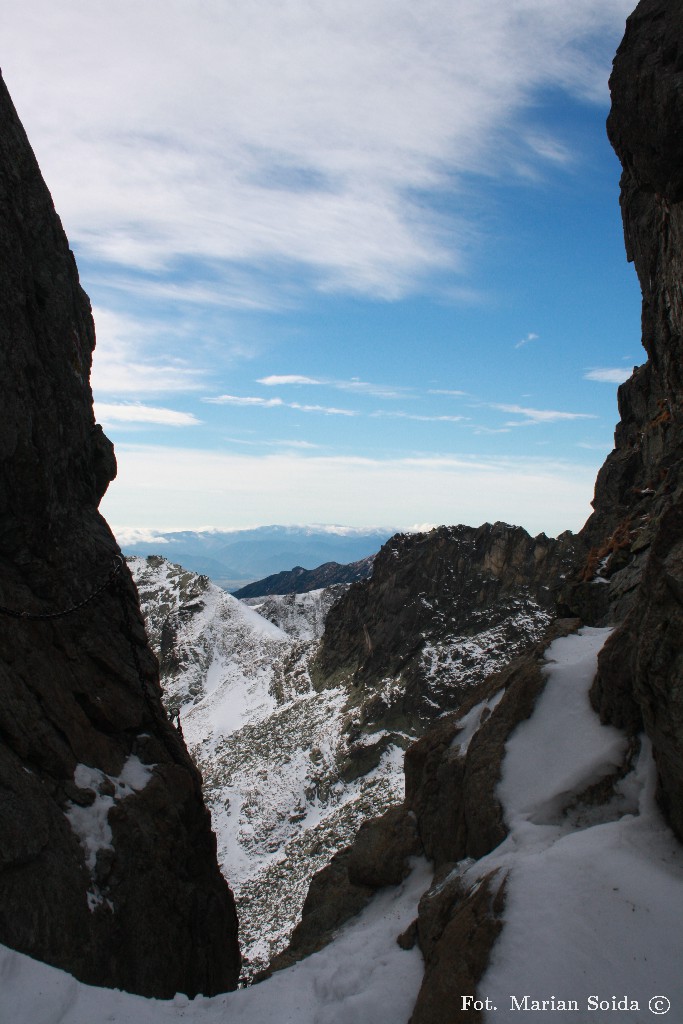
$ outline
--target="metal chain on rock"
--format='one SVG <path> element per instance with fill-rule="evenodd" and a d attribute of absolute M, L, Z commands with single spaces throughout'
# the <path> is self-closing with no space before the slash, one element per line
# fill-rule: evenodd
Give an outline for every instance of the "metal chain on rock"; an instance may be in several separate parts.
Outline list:
<path fill-rule="evenodd" d="M 84 607 L 106 590 L 119 575 L 124 564 L 124 558 L 118 554 L 113 557 L 111 570 L 106 580 L 86 597 L 64 609 L 54 612 L 34 613 L 26 611 L 21 611 L 0 605 L 0 614 L 22 620 L 34 621 L 55 619 L 67 616 Z"/>

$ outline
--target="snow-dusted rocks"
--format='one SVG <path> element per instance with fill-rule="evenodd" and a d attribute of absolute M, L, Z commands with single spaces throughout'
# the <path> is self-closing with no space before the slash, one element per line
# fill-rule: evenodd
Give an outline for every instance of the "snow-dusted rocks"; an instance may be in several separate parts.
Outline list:
<path fill-rule="evenodd" d="M 78 763 L 74 772 L 74 783 L 79 791 L 80 801 L 70 800 L 66 807 L 65 814 L 85 853 L 85 862 L 93 882 L 87 894 L 88 906 L 91 911 L 105 902 L 110 910 L 115 911 L 112 902 L 102 891 L 98 878 L 98 859 L 103 851 L 114 855 L 113 835 L 109 819 L 109 813 L 117 802 L 143 790 L 148 783 L 152 774 L 153 766 L 143 764 L 136 755 L 130 755 L 118 776 L 108 775 L 99 769 Z"/>
<path fill-rule="evenodd" d="M 521 1012 L 534 1012 L 534 1020 L 603 1021 L 608 1010 L 616 1020 L 647 1020 L 651 998 L 668 999 L 674 1009 L 683 1003 L 677 936 L 683 908 L 683 852 L 654 804 L 655 768 L 647 740 L 637 752 L 617 729 L 602 727 L 590 706 L 588 692 L 605 631 L 587 629 L 553 641 L 537 666 L 543 683 L 527 709 L 516 691 L 529 689 L 519 665 L 490 684 L 506 691 L 493 707 L 493 695 L 481 692 L 469 711 L 453 720 L 455 738 L 470 732 L 476 718 L 480 723 L 469 738 L 465 760 L 502 721 L 505 733 L 499 778 L 489 780 L 501 804 L 508 837 L 485 855 L 445 860 L 436 871 L 422 858 L 413 859 L 408 877 L 376 875 L 374 884 L 394 883 L 367 895 L 365 910 L 335 931 L 328 946 L 254 987 L 210 999 L 181 996 L 164 1003 L 82 985 L 66 974 L 0 948 L 0 1018 L 20 1024 L 100 1024 L 114 1019 L 133 1024 L 163 1024 L 182 1017 L 186 1022 L 270 1024 L 290 1020 L 300 1024 L 443 1024 L 443 1020 L 514 1024 Z M 354 850 L 360 865 L 382 866 L 382 827 L 370 826 Z M 464 760 L 457 743 L 443 749 L 443 757 Z M 391 812 L 389 832 L 397 832 L 399 809 Z M 419 812 L 412 836 L 425 825 Z"/>
<path fill-rule="evenodd" d="M 444 564 L 453 551 L 442 551 L 442 586 L 418 597 L 421 613 L 402 637 L 414 653 L 408 674 L 389 660 L 382 675 L 358 680 L 348 673 L 322 675 L 316 657 L 331 609 L 368 588 L 333 587 L 325 590 L 238 601 L 207 580 L 155 556 L 130 559 L 151 641 L 159 655 L 166 705 L 179 714 L 184 735 L 201 771 L 217 837 L 219 861 L 236 892 L 247 972 L 264 966 L 285 943 L 299 915 L 312 874 L 352 840 L 361 823 L 403 800 L 403 752 L 431 721 L 457 706 L 475 683 L 540 636 L 550 616 L 529 587 L 516 587 L 473 578 L 471 573 L 457 583 L 458 563 Z M 466 607 L 471 586 L 496 593 L 494 606 Z M 503 531 L 497 530 L 479 562 L 483 572 L 487 556 L 493 564 Z M 460 591 L 460 601 L 448 612 L 452 589 Z M 553 545 L 535 542 L 542 554 Z"/>
<path fill-rule="evenodd" d="M 326 612 L 339 596 L 338 589 L 252 600 L 253 608 L 231 596 L 204 578 L 153 556 L 128 560 L 137 583 L 151 641 L 159 656 L 167 708 L 179 713 L 184 735 L 203 776 L 205 798 L 211 810 L 221 867 L 236 891 L 246 972 L 263 967 L 285 943 L 299 915 L 312 874 L 341 847 L 349 844 L 362 822 L 403 799 L 402 749 L 388 733 L 366 769 L 348 779 L 342 770 L 348 759 L 347 723 L 349 695 L 345 686 L 317 691 L 312 686 L 307 666 L 322 633 Z"/>
<path fill-rule="evenodd" d="M 398 535 L 386 543 L 376 557 L 372 579 L 352 586 L 330 612 L 321 648 L 312 667 L 315 680 L 346 680 L 358 690 L 359 718 L 364 724 L 383 717 L 419 734 L 439 713 L 456 709 L 471 686 L 506 664 L 540 637 L 554 615 L 556 593 L 577 565 L 581 547 L 569 533 L 555 540 L 541 535 L 533 539 L 522 529 L 498 522 L 475 528 L 464 526 L 440 527 L 426 534 Z"/>

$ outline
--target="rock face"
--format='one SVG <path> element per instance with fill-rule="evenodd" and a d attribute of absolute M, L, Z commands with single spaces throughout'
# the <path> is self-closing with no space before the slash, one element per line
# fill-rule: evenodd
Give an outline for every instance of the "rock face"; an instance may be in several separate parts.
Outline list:
<path fill-rule="evenodd" d="M 592 698 L 604 721 L 627 726 L 634 731 L 643 726 L 652 740 L 659 771 L 659 798 L 674 828 L 683 839 L 683 463 L 683 302 L 681 296 L 683 264 L 683 4 L 680 0 L 642 0 L 628 21 L 626 32 L 616 57 L 610 83 L 613 102 L 608 124 L 609 137 L 622 163 L 621 202 L 628 259 L 634 262 L 643 295 L 642 319 L 643 343 L 649 358 L 619 390 L 621 421 L 616 430 L 615 449 L 598 476 L 593 515 L 584 529 L 586 536 L 604 547 L 610 543 L 631 581 L 627 617 L 604 651 Z M 615 594 L 617 615 L 612 604 L 612 616 L 619 622 L 619 598 Z"/>
<path fill-rule="evenodd" d="M 648 358 L 619 389 L 620 420 L 615 433 L 615 448 L 599 472 L 595 488 L 594 512 L 581 533 L 591 550 L 584 574 L 587 580 L 600 578 L 611 585 L 595 588 L 581 609 L 586 618 L 620 621 L 633 605 L 648 556 L 665 510 L 680 500 L 683 478 L 681 466 L 683 431 L 681 412 L 683 377 L 682 307 L 680 285 L 683 268 L 683 151 L 681 75 L 683 64 L 683 7 L 678 0 L 643 0 L 628 20 L 625 35 L 617 53 L 610 82 L 613 104 L 607 124 L 609 138 L 622 163 L 621 202 L 627 258 L 634 263 L 642 293 L 642 342 Z M 580 590 L 572 596 L 577 609 L 582 597 Z"/>
<path fill-rule="evenodd" d="M 116 470 L 113 448 L 93 419 L 89 372 L 95 337 L 89 302 L 79 283 L 74 258 L 4 84 L 0 82 L 0 379 L 3 391 L 0 438 L 0 897 L 0 942 L 67 970 L 85 981 L 153 996 L 219 992 L 235 985 L 239 969 L 234 902 L 217 866 L 210 818 L 202 800 L 200 777 L 161 705 L 156 662 L 147 645 L 135 588 L 112 535 L 96 508 Z"/>
<path fill-rule="evenodd" d="M 473 683 L 500 668 L 540 637 L 554 613 L 557 593 L 586 555 L 582 543 L 568 533 L 554 541 L 542 535 L 532 538 L 521 528 L 499 523 L 473 528 L 465 526 L 441 527 L 426 534 L 398 535 L 385 544 L 376 557 L 372 579 L 352 586 L 328 615 L 323 641 L 312 672 L 320 686 L 339 679 L 349 679 L 358 691 L 363 724 L 381 714 L 386 723 L 388 703 L 398 724 L 407 722 L 418 728 L 435 718 L 435 704 L 439 711 L 455 710 Z M 390 694 L 382 693 L 387 678 L 398 682 Z"/>

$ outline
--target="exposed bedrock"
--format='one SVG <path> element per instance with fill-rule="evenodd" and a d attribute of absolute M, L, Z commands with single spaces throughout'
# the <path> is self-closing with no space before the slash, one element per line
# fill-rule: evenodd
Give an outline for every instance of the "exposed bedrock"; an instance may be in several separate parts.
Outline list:
<path fill-rule="evenodd" d="M 530 536 L 525 530 L 499 522 L 475 528 L 466 526 L 440 527 L 426 534 L 397 535 L 385 544 L 376 557 L 371 579 L 352 585 L 328 615 L 321 647 L 313 666 L 313 676 L 322 686 L 344 677 L 362 692 L 372 693 L 386 678 L 400 679 L 401 703 L 395 714 L 420 726 L 434 719 L 433 705 L 425 706 L 425 695 L 448 711 L 456 708 L 484 665 L 484 654 L 492 654 L 497 641 L 499 648 L 498 668 L 533 644 L 553 616 L 558 592 L 587 554 L 583 544 L 567 532 L 557 539 Z M 487 630 L 486 651 L 478 652 L 470 665 L 462 659 L 463 685 L 442 683 L 439 673 L 426 676 L 427 649 L 439 646 L 457 650 L 470 637 L 481 635 Z"/>
<path fill-rule="evenodd" d="M 240 965 L 233 898 L 217 867 L 214 836 L 201 793 L 201 781 L 181 738 L 162 711 L 156 661 L 147 646 L 135 588 L 115 542 L 97 507 L 116 470 L 113 448 L 94 421 L 89 375 L 95 337 L 89 301 L 80 286 L 74 258 L 31 149 L 5 87 L 0 85 L 0 496 L 0 942 L 70 971 L 83 981 L 158 996 L 219 992 L 235 985 Z"/>
<path fill-rule="evenodd" d="M 603 544 L 610 531 L 632 563 L 639 563 L 630 610 L 602 654 L 592 697 L 604 720 L 636 730 L 643 724 L 653 743 L 659 774 L 660 801 L 679 837 L 683 838 L 683 482 L 681 455 L 683 450 L 683 98 L 683 0 L 642 0 L 630 18 L 614 62 L 611 79 L 612 107 L 608 122 L 608 135 L 622 163 L 621 200 L 627 255 L 634 262 L 642 292 L 642 342 L 649 358 L 619 390 L 621 419 L 616 431 L 615 449 L 598 476 L 593 514 L 586 527 L 585 534 Z"/>

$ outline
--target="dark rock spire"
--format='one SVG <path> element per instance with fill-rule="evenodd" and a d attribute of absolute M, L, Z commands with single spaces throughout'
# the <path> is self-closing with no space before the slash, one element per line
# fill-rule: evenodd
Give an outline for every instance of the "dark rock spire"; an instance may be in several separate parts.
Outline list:
<path fill-rule="evenodd" d="M 628 260 L 633 260 L 642 291 L 642 342 L 649 358 L 619 390 L 621 419 L 615 435 L 615 449 L 598 476 L 594 505 L 595 512 L 586 529 L 609 546 L 626 558 L 625 574 L 631 573 L 632 608 L 602 654 L 593 699 L 604 720 L 636 730 L 644 726 L 652 741 L 658 768 L 660 801 L 680 839 L 683 835 L 683 453 L 683 0 L 642 0 L 628 20 L 625 35 L 617 53 L 610 82 L 612 105 L 607 131 L 623 167 L 620 198 Z"/>
<path fill-rule="evenodd" d="M 123 988 L 149 996 L 170 997 L 177 991 L 212 994 L 235 986 L 240 966 L 233 896 L 218 870 L 210 818 L 202 799 L 200 777 L 161 705 L 156 662 L 147 645 L 134 585 L 97 505 L 117 470 L 112 446 L 94 420 L 89 375 L 95 335 L 89 301 L 79 283 L 75 261 L 30 146 L 5 87 L 0 78 L 0 634 L 0 942 L 69 971 L 89 983 Z"/>

